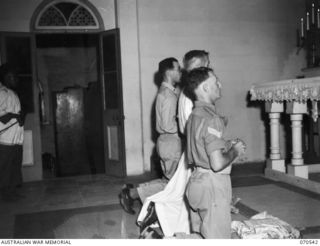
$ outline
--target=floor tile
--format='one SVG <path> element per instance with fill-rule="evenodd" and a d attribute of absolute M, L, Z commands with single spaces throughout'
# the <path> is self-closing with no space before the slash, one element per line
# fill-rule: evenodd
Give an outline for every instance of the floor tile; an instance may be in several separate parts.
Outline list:
<path fill-rule="evenodd" d="M 294 226 L 298 227 L 315 226 L 320 225 L 320 201 L 305 196 L 273 184 L 265 185 L 245 187 L 235 188 L 233 189 L 233 193 L 237 196 L 241 198 L 241 202 L 254 209 L 261 212 L 266 211 L 271 215 L 276 216 Z"/>
<path fill-rule="evenodd" d="M 83 175 L 83 176 L 63 178 L 26 183 L 20 190 L 26 197 L 15 203 L 6 203 L 0 202 L 0 238 L 8 238 L 13 237 L 15 218 L 24 215 L 38 213 L 40 221 L 43 213 L 57 212 L 66 213 L 65 210 L 80 209 L 86 211 L 75 216 L 71 215 L 62 221 L 57 218 L 53 233 L 53 237 L 67 238 L 71 237 L 76 238 L 137 238 L 139 234 L 139 229 L 135 222 L 141 205 L 135 202 L 136 215 L 130 215 L 124 212 L 119 205 L 118 194 L 124 182 L 138 184 L 151 179 L 145 176 L 126 179 L 111 177 L 104 175 Z M 260 174 L 245 176 L 245 172 L 239 168 L 238 173 L 242 175 L 232 178 L 233 194 L 242 199 L 238 205 L 242 213 L 232 215 L 232 220 L 246 220 L 255 213 L 265 211 L 297 227 L 306 228 L 304 238 L 320 238 L 320 200 L 320 196 L 315 196 L 311 193 L 294 187 L 267 179 Z M 103 210 L 103 206 L 111 206 L 111 211 Z"/>

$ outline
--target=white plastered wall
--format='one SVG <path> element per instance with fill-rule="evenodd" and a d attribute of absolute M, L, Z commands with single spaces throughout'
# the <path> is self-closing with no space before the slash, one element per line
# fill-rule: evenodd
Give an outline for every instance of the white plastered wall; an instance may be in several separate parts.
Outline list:
<path fill-rule="evenodd" d="M 125 134 L 127 175 L 137 175 L 150 170 L 150 158 L 154 145 L 151 128 L 152 124 L 151 114 L 153 102 L 158 88 L 154 83 L 154 74 L 157 69 L 158 62 L 165 57 L 172 56 L 177 57 L 180 62 L 184 54 L 191 49 L 204 49 L 210 52 L 211 59 L 214 67 L 223 84 L 223 97 L 218 104 L 219 110 L 229 118 L 228 133 L 230 137 L 241 137 L 247 142 L 248 150 L 245 161 L 257 161 L 264 160 L 266 151 L 265 140 L 265 123 L 261 118 L 260 108 L 248 106 L 246 99 L 248 90 L 253 83 L 257 83 L 294 77 L 300 73 L 300 69 L 304 66 L 304 58 L 303 53 L 296 57 L 296 29 L 300 18 L 304 12 L 304 0 L 298 0 L 146 0 L 117 0 L 116 5 L 114 0 L 90 0 L 103 18 L 105 30 L 120 27 L 123 89 L 123 97 L 125 121 Z M 0 4 L 0 31 L 13 31 L 28 32 L 31 18 L 34 11 L 41 1 L 37 0 L 2 0 Z M 38 136 L 35 147 L 37 168 L 33 170 L 29 169 L 28 177 L 34 180 L 41 179 L 40 165 L 41 151 Z M 36 135 L 39 130 L 38 114 L 28 116 L 27 127 L 34 127 Z M 35 87 L 35 96 L 38 93 Z"/>
<path fill-rule="evenodd" d="M 143 109 L 144 141 L 144 162 L 148 164 L 154 144 L 151 137 L 151 123 L 150 112 L 157 88 L 153 82 L 153 76 L 157 69 L 158 62 L 165 57 L 173 56 L 181 61 L 184 54 L 191 49 L 203 49 L 209 51 L 213 66 L 223 85 L 223 97 L 218 103 L 218 110 L 229 119 L 227 134 L 229 138 L 240 137 L 247 143 L 248 148 L 247 153 L 243 161 L 250 162 L 264 161 L 266 157 L 266 122 L 261 117 L 261 107 L 251 107 L 247 100 L 247 94 L 252 84 L 294 77 L 300 74 L 300 69 L 304 67 L 304 58 L 303 54 L 296 55 L 296 31 L 300 18 L 304 13 L 304 0 L 215 0 L 172 0 L 168 1 L 146 0 L 137 0 L 138 12 L 141 66 L 142 101 Z"/>

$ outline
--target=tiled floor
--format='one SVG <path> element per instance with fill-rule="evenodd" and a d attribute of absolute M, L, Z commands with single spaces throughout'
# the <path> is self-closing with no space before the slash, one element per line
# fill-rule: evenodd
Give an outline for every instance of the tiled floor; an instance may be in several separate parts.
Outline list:
<path fill-rule="evenodd" d="M 108 215 L 113 217 L 120 222 L 131 221 L 129 225 L 136 230 L 136 234 L 138 237 L 138 228 L 135 224 L 135 218 L 122 212 L 122 210 L 118 204 L 118 195 L 122 185 L 126 182 L 138 183 L 146 180 L 146 177 L 141 177 L 124 180 L 102 175 L 90 175 L 84 176 L 46 180 L 39 182 L 24 183 L 22 188 L 20 188 L 19 193 L 25 196 L 17 202 L 4 202 L 0 200 L 0 238 L 14 238 L 15 219 L 19 216 L 28 214 L 32 214 L 42 212 L 68 210 L 80 208 L 93 208 L 106 205 L 116 205 L 117 215 L 114 214 Z M 62 236 L 59 226 L 70 232 L 65 223 L 57 226 L 56 231 L 60 233 L 55 234 L 58 237 Z M 126 232 L 122 235 L 117 231 L 113 234 L 107 234 L 111 238 L 127 237 Z M 77 233 L 72 233 L 68 235 L 72 238 L 77 238 Z M 43 233 L 39 231 L 39 238 Z M 40 213 L 39 216 L 43 215 Z"/>
<path fill-rule="evenodd" d="M 101 174 L 93 176 L 84 176 L 47 180 L 39 182 L 25 183 L 20 191 L 26 197 L 17 202 L 0 202 L 0 238 L 34 237 L 43 238 L 53 237 L 58 238 L 137 238 L 140 233 L 135 223 L 137 215 L 129 215 L 123 212 L 118 203 L 118 193 L 123 183 L 129 180 L 112 178 Z M 233 177 L 234 195 L 241 198 L 241 214 L 232 216 L 234 220 L 244 220 L 255 213 L 265 211 L 301 229 L 305 238 L 320 238 L 320 196 L 285 184 L 265 179 L 261 174 L 242 175 Z M 147 180 L 140 177 L 129 181 L 135 183 Z M 135 210 L 139 210 L 140 205 L 136 203 Z M 32 226 L 36 229 L 31 230 Z"/>
<path fill-rule="evenodd" d="M 266 212 L 285 221 L 304 232 L 304 238 L 320 238 L 320 232 L 319 228 L 320 222 L 320 201 L 319 196 L 310 197 L 304 194 L 298 193 L 290 189 L 281 187 L 277 184 L 269 184 L 265 185 L 235 188 L 233 189 L 234 195 L 240 197 L 245 205 L 259 212 L 268 211 Z"/>

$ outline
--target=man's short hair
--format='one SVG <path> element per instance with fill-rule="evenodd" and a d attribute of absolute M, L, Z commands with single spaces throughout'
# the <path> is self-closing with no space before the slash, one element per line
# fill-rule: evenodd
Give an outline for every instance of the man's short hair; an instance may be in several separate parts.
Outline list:
<path fill-rule="evenodd" d="M 209 52 L 208 52 L 204 50 L 192 50 L 188 52 L 184 55 L 183 61 L 184 63 L 184 68 L 186 69 L 190 66 L 190 62 L 195 58 L 201 58 L 199 59 L 209 56 Z"/>
<path fill-rule="evenodd" d="M 172 57 L 168 58 L 167 58 L 159 62 L 159 66 L 158 71 L 159 75 L 162 80 L 166 77 L 165 76 L 166 71 L 170 70 L 174 68 L 174 62 L 178 62 L 176 58 Z"/>
<path fill-rule="evenodd" d="M 213 69 L 206 67 L 199 67 L 201 68 L 196 68 L 192 70 L 188 73 L 187 80 L 187 84 L 186 88 L 189 94 L 192 95 L 193 99 L 196 99 L 195 91 L 201 83 L 208 79 L 210 75 L 210 73 L 213 73 L 214 75 Z"/>

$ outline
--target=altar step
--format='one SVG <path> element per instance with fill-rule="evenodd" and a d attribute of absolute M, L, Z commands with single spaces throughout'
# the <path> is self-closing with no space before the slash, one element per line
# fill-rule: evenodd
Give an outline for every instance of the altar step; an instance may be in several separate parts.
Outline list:
<path fill-rule="evenodd" d="M 309 179 L 306 179 L 295 176 L 285 173 L 270 169 L 271 168 L 266 168 L 264 173 L 266 178 L 273 179 L 271 180 L 279 181 L 293 185 L 298 187 L 315 193 L 320 194 L 320 172 L 309 172 Z"/>

